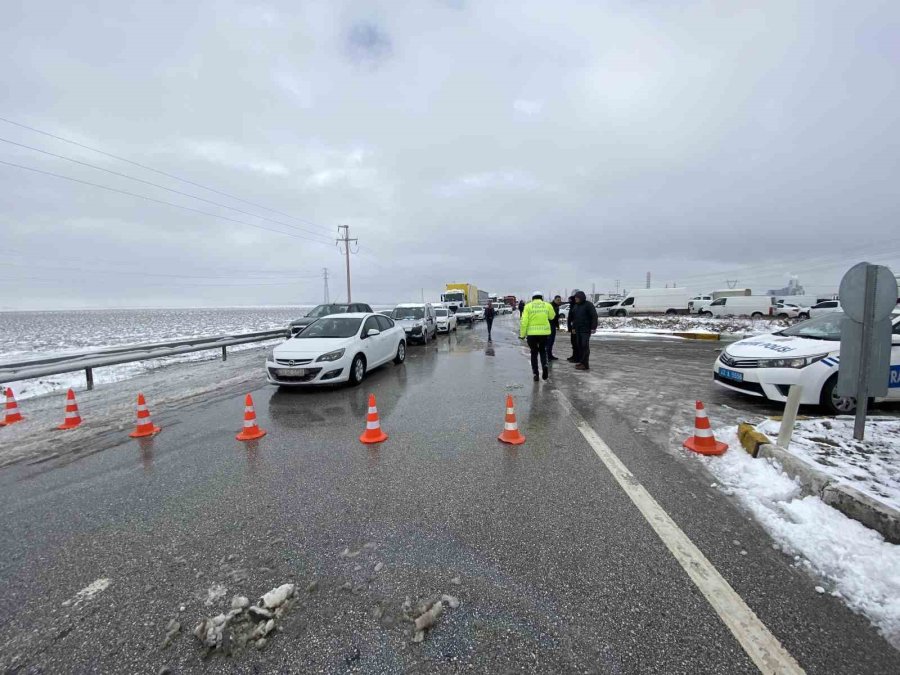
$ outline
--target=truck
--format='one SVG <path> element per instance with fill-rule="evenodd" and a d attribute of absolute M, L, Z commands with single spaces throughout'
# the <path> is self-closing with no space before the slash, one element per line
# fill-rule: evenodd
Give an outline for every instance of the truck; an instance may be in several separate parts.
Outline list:
<path fill-rule="evenodd" d="M 487 295 L 484 291 L 480 292 L 475 285 L 467 283 L 447 283 L 445 292 L 441 294 L 441 301 L 447 304 L 450 309 L 454 312 L 461 307 L 473 306 L 481 304 L 480 299 L 480 293 L 483 293 L 486 301 Z"/>
<path fill-rule="evenodd" d="M 518 302 L 518 298 L 514 295 L 504 295 L 503 298 L 503 302 L 508 306 L 514 309 L 517 308 Z"/>
<path fill-rule="evenodd" d="M 738 289 L 723 289 L 712 291 L 710 294 L 714 300 L 724 297 L 752 296 L 752 290 L 749 288 L 742 288 Z"/>
<path fill-rule="evenodd" d="M 638 289 L 629 293 L 623 300 L 608 309 L 608 315 L 622 317 L 634 314 L 664 314 L 671 315 L 688 313 L 688 302 L 691 297 L 690 292 L 685 288 L 657 288 L 655 289 Z"/>

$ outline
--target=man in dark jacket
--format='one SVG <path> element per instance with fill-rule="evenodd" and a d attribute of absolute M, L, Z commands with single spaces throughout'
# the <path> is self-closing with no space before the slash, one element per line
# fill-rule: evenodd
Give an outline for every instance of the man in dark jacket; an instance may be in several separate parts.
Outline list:
<path fill-rule="evenodd" d="M 578 348 L 576 340 L 576 336 L 572 326 L 575 304 L 575 300 L 574 296 L 569 296 L 568 301 L 569 306 L 568 309 L 566 322 L 567 324 L 567 330 L 570 335 L 570 339 L 573 355 L 566 360 L 573 363 L 578 363 L 580 359 L 578 357 Z"/>
<path fill-rule="evenodd" d="M 484 320 L 485 318 L 488 334 L 488 341 L 491 342 L 492 340 L 491 332 L 492 330 L 492 326 L 495 316 L 495 310 L 491 300 L 489 300 L 487 305 L 484 311 Z"/>
<path fill-rule="evenodd" d="M 552 352 L 555 341 L 556 334 L 559 329 L 559 312 L 561 305 L 561 296 L 557 295 L 553 298 L 552 304 L 555 314 L 554 318 L 550 321 L 551 329 L 551 335 L 548 337 L 546 349 L 548 361 L 559 360 Z"/>
<path fill-rule="evenodd" d="M 569 310 L 569 315 L 576 342 L 578 362 L 575 369 L 584 370 L 589 370 L 590 342 L 591 334 L 597 329 L 598 317 L 596 309 L 593 303 L 587 301 L 585 293 L 577 290 L 574 295 L 575 303 Z"/>
<path fill-rule="evenodd" d="M 518 308 L 521 318 L 521 315 L 524 309 L 526 302 L 525 304 L 524 300 L 520 300 L 518 304 Z"/>

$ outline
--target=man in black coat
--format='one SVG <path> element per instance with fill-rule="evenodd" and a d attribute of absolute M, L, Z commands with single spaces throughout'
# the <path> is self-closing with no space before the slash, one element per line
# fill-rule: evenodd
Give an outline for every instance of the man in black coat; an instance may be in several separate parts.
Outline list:
<path fill-rule="evenodd" d="M 552 350 L 555 343 L 556 334 L 559 329 L 559 312 L 561 305 L 561 296 L 556 295 L 553 299 L 552 303 L 555 314 L 554 318 L 550 321 L 551 333 L 547 341 L 547 346 L 546 348 L 548 361 L 559 360 L 556 356 L 553 355 Z"/>
<path fill-rule="evenodd" d="M 577 290 L 574 295 L 574 305 L 570 306 L 569 314 L 571 329 L 575 336 L 575 343 L 577 347 L 577 360 L 576 369 L 581 370 L 589 370 L 590 343 L 591 335 L 597 328 L 598 318 L 596 308 L 593 303 L 587 301 L 585 293 Z"/>
<path fill-rule="evenodd" d="M 566 360 L 573 363 L 578 363 L 580 359 L 578 357 L 578 348 L 576 340 L 576 336 L 572 326 L 573 314 L 575 307 L 575 300 L 574 296 L 569 296 L 568 301 L 569 306 L 566 320 L 567 326 L 567 330 L 570 335 L 570 339 L 573 355 Z"/>
<path fill-rule="evenodd" d="M 495 310 L 491 300 L 489 300 L 487 305 L 484 311 L 484 317 L 486 322 L 488 335 L 488 341 L 491 342 L 492 340 L 492 326 L 495 316 Z"/>

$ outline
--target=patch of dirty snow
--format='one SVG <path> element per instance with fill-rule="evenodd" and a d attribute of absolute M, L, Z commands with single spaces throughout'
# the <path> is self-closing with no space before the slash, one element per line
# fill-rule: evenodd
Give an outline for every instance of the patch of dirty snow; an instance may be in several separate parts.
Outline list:
<path fill-rule="evenodd" d="M 774 461 L 767 459 L 754 459 L 741 448 L 735 429 L 716 430 L 717 438 L 729 444 L 729 450 L 720 457 L 706 457 L 690 454 L 697 461 L 702 462 L 718 481 L 718 489 L 737 498 L 743 507 L 749 510 L 785 553 L 794 557 L 796 566 L 805 568 L 817 576 L 823 589 L 844 601 L 849 608 L 867 617 L 894 646 L 900 648 L 900 547 L 886 542 L 880 534 L 845 516 L 816 497 L 803 497 L 798 483 L 786 475 Z"/>
<path fill-rule="evenodd" d="M 797 421 L 790 446 L 791 453 L 844 483 L 896 509 L 900 509 L 900 418 L 871 418 L 866 422 L 865 441 L 860 442 L 853 439 L 854 418 L 847 416 L 832 418 L 801 420 Z M 781 421 L 768 420 L 757 426 L 759 430 L 773 438 L 777 437 Z"/>

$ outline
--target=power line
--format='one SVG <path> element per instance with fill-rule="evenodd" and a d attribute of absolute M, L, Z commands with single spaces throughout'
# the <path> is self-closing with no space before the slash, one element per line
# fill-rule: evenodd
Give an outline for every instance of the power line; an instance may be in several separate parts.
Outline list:
<path fill-rule="evenodd" d="M 311 234 L 330 242 L 330 238 L 313 231 L 287 223 L 240 209 L 156 183 L 69 157 L 57 154 L 0 137 L 0 141 L 12 145 L 30 150 L 87 167 L 151 186 L 210 204 L 246 215 L 268 221 L 286 227 Z"/>
<path fill-rule="evenodd" d="M 325 242 L 259 225 L 182 205 L 127 191 L 102 185 L 52 172 L 0 160 L 1 164 L 81 184 L 87 185 L 112 192 L 142 199 L 152 202 L 165 205 L 240 224 L 247 226 L 325 245 Z"/>
<path fill-rule="evenodd" d="M 258 208 L 287 217 L 302 223 L 330 231 L 330 229 L 320 224 L 294 216 L 210 187 L 140 163 L 99 149 L 43 130 L 1 117 L 0 121 L 79 147 L 92 151 L 97 153 L 167 177 L 184 183 L 189 184 Z"/>

